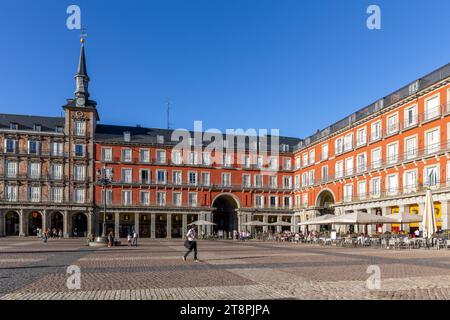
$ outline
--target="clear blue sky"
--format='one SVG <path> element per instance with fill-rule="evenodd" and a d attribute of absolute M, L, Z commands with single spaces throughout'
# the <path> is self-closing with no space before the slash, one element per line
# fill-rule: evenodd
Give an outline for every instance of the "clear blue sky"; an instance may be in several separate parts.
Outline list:
<path fill-rule="evenodd" d="M 91 97 L 97 101 L 102 123 L 166 127 L 165 101 L 169 96 L 173 103 L 171 121 L 174 128 L 193 128 L 193 120 L 203 120 L 205 128 L 267 128 L 279 128 L 284 136 L 306 137 L 450 61 L 450 0 L 405 0 L 371 1 L 355 0 L 311 1 L 289 0 L 168 0 L 88 1 L 42 0 L 38 1 L 2 0 L 0 4 L 0 31 L 1 35 L 0 66 L 1 113 L 37 114 L 59 116 L 66 98 L 73 97 L 75 72 L 79 51 L 79 31 L 66 29 L 66 8 L 71 4 L 78 4 L 82 11 L 82 22 L 88 29 L 86 48 Z M 366 8 L 371 4 L 378 4 L 382 11 L 382 30 L 376 31 L 366 29 Z"/>

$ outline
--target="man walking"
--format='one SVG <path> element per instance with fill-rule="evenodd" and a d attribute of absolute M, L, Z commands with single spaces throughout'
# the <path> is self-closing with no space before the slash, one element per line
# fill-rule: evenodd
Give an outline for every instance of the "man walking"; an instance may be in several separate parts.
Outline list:
<path fill-rule="evenodd" d="M 137 247 L 138 235 L 136 231 L 133 231 L 132 246 L 133 246 Z"/>
<path fill-rule="evenodd" d="M 182 257 L 185 262 L 186 260 L 186 259 L 189 254 L 193 249 L 194 251 L 194 260 L 195 262 L 199 262 L 197 258 L 197 243 L 196 239 L 197 235 L 196 233 L 195 226 L 191 226 L 187 233 L 186 238 L 187 236 L 187 240 L 185 244 L 188 250 L 183 257 Z"/>

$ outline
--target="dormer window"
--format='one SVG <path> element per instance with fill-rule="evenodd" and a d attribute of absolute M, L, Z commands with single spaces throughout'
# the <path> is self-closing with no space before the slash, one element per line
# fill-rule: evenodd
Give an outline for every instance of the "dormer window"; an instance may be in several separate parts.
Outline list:
<path fill-rule="evenodd" d="M 164 144 L 164 136 L 161 135 L 157 135 L 157 143 L 160 144 Z"/>
<path fill-rule="evenodd" d="M 123 137 L 125 142 L 130 142 L 131 140 L 131 133 L 129 131 L 125 131 L 124 133 L 123 131 Z"/>
<path fill-rule="evenodd" d="M 63 127 L 61 126 L 56 126 L 55 131 L 58 133 L 62 133 L 63 131 Z"/>
<path fill-rule="evenodd" d="M 16 123 L 10 123 L 10 130 L 18 130 L 18 124 Z"/>
<path fill-rule="evenodd" d="M 43 127 L 39 124 L 34 124 L 33 129 L 35 131 L 40 132 L 42 128 Z"/>

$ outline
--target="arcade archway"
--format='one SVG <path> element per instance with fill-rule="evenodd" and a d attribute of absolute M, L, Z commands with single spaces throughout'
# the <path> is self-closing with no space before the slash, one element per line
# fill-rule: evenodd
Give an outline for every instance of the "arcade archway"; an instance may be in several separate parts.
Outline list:
<path fill-rule="evenodd" d="M 28 235 L 37 235 L 37 228 L 42 229 L 43 224 L 42 223 L 42 215 L 40 212 L 36 211 L 33 211 L 29 213 L 28 228 Z"/>
<path fill-rule="evenodd" d="M 18 212 L 10 211 L 5 216 L 5 235 L 8 236 L 18 236 L 19 234 L 19 225 L 20 221 Z"/>
<path fill-rule="evenodd" d="M 86 214 L 80 212 L 73 215 L 72 226 L 72 233 L 73 237 L 87 237 L 87 227 L 88 229 L 87 222 L 87 218 Z"/>
<path fill-rule="evenodd" d="M 213 215 L 213 221 L 216 225 L 213 226 L 214 233 L 219 233 L 223 232 L 225 236 L 226 235 L 231 233 L 235 230 L 238 231 L 238 219 L 236 209 L 238 209 L 239 205 L 236 199 L 231 195 L 226 194 L 218 196 L 214 200 L 212 206 L 214 208 Z"/>
<path fill-rule="evenodd" d="M 335 214 L 333 205 L 335 201 L 333 193 L 330 190 L 326 189 L 320 192 L 317 198 L 316 203 L 317 210 L 319 211 L 320 215 L 331 214 Z M 329 231 L 331 227 L 330 225 L 320 225 L 320 231 L 324 231 L 328 230 Z"/>

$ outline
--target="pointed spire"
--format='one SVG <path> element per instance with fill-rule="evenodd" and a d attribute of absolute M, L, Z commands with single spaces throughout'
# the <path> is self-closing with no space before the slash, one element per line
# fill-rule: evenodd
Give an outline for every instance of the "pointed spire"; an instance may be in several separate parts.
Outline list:
<path fill-rule="evenodd" d="M 87 74 L 86 62 L 84 46 L 84 34 L 82 34 L 81 39 L 81 45 L 79 61 L 78 68 L 77 72 L 75 76 L 76 83 L 76 87 L 75 96 L 78 98 L 82 98 L 78 101 L 86 101 L 89 96 L 88 88 L 88 84 L 90 80 Z"/>
<path fill-rule="evenodd" d="M 84 43 L 84 38 L 82 38 L 81 41 L 82 45 L 81 45 L 79 61 L 77 73 L 77 75 L 82 75 L 87 76 L 87 72 L 85 56 Z"/>

